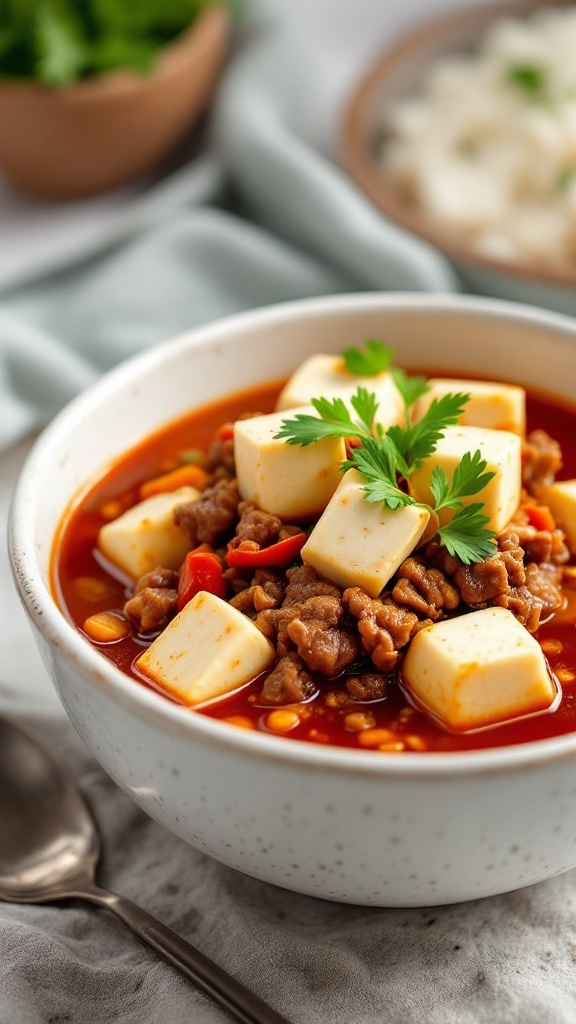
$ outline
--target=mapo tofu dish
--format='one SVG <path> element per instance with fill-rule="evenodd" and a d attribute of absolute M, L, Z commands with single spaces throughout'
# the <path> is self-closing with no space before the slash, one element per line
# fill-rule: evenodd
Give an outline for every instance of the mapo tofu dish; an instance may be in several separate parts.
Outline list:
<path fill-rule="evenodd" d="M 195 411 L 153 435 L 119 459 L 77 503 L 60 528 L 52 559 L 53 588 L 59 605 L 90 643 L 134 680 L 195 711 L 238 727 L 314 743 L 399 754 L 478 749 L 540 739 L 576 730 L 576 410 L 507 382 L 409 374 L 395 365 L 390 347 L 371 339 L 338 355 L 315 355 L 304 362 L 289 380 L 229 397 Z"/>

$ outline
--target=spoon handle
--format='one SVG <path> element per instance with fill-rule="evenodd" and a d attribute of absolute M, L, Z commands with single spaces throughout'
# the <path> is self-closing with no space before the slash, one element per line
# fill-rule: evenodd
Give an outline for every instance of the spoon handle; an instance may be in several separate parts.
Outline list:
<path fill-rule="evenodd" d="M 110 910 L 118 917 L 143 941 L 149 945 L 168 962 L 177 968 L 202 990 L 243 1024 L 290 1024 L 289 1021 L 198 950 L 141 908 L 124 897 L 100 888 L 94 882 L 77 894 Z"/>

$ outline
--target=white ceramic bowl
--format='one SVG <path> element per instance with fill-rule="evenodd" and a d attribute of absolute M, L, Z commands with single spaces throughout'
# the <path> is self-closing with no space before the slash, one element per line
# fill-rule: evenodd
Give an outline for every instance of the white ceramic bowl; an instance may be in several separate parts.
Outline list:
<path fill-rule="evenodd" d="M 464 297 L 367 294 L 292 303 L 229 318 L 170 341 L 121 366 L 80 397 L 55 419 L 33 448 L 17 486 L 11 515 L 10 542 L 15 578 L 37 640 L 66 711 L 91 750 L 112 778 L 149 814 L 192 845 L 240 871 L 296 891 L 334 900 L 378 906 L 417 906 L 461 901 L 515 889 L 576 867 L 576 734 L 520 746 L 466 753 L 401 755 L 323 747 L 238 729 L 177 706 L 125 676 L 87 644 L 57 609 L 47 584 L 50 552 L 57 523 L 74 496 L 115 456 L 188 407 L 251 384 L 287 375 L 305 356 L 317 351 L 339 351 L 368 337 L 383 336 L 394 346 L 399 364 L 510 378 L 572 399 L 576 373 L 576 323 L 562 316 L 504 302 Z"/>

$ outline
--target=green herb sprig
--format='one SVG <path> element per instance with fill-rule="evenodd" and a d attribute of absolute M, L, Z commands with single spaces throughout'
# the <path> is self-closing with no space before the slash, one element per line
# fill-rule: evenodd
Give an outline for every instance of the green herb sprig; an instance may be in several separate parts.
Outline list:
<path fill-rule="evenodd" d="M 378 339 L 367 339 L 364 344 L 364 349 L 353 347 L 346 349 L 342 354 L 343 361 L 349 372 L 363 376 L 374 376 L 388 369 L 392 361 L 393 355 L 393 350 Z"/>
<path fill-rule="evenodd" d="M 360 386 L 350 400 L 354 417 L 343 399 L 313 399 L 311 403 L 319 416 L 301 413 L 283 421 L 276 438 L 285 440 L 288 444 L 306 446 L 328 437 L 354 438 L 361 443 L 351 449 L 349 457 L 341 466 L 341 470 L 356 469 L 366 481 L 364 488 L 366 501 L 383 504 L 392 510 L 410 505 L 421 507 L 434 514 L 446 509 L 455 510 L 452 520 L 439 528 L 436 535 L 451 555 L 457 556 L 465 564 L 480 561 L 493 554 L 496 546 L 494 532 L 486 528 L 489 521 L 480 502 L 464 505 L 462 500 L 481 492 L 494 476 L 479 452 L 465 453 L 450 482 L 442 467 L 433 468 L 430 481 L 434 505 L 419 502 L 406 490 L 405 483 L 422 462 L 433 453 L 447 426 L 457 424 L 470 395 L 463 393 L 448 394 L 432 401 L 426 413 L 417 422 L 413 421 L 413 405 L 430 388 L 423 376 L 410 377 L 398 368 L 391 371 L 404 403 L 406 426 L 390 426 L 386 432 L 375 420 L 378 407 L 377 395 Z"/>
<path fill-rule="evenodd" d="M 358 418 L 354 420 L 345 402 L 340 398 L 329 400 L 324 398 L 312 399 L 310 404 L 315 408 L 320 417 L 302 413 L 296 414 L 293 420 L 282 421 L 281 429 L 274 437 L 285 440 L 289 445 L 299 445 L 303 447 L 327 437 L 357 438 L 364 440 L 371 438 L 374 427 L 374 421 L 379 404 L 374 393 L 370 392 L 365 388 L 359 387 L 349 401 Z"/>
<path fill-rule="evenodd" d="M 140 0 L 132 4 L 123 0 L 2 0 L 0 19 L 0 78 L 36 80 L 49 87 L 64 88 L 86 77 L 104 74 L 115 68 L 131 68 L 142 73 L 153 71 L 158 51 L 182 33 L 213 0 Z"/>

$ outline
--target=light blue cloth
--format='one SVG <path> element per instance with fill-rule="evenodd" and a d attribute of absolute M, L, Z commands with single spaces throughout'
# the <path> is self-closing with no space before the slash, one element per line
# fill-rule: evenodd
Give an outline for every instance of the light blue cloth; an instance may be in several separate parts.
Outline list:
<path fill-rule="evenodd" d="M 61 249 L 56 236 L 50 260 L 24 267 L 0 292 L 0 450 L 45 423 L 63 404 L 115 363 L 180 331 L 239 310 L 300 297 L 366 289 L 448 291 L 459 288 L 453 271 L 439 254 L 385 221 L 341 171 L 305 141 L 302 130 L 315 77 L 305 61 L 302 42 L 289 27 L 266 16 L 265 7 L 246 19 L 214 107 L 209 140 L 203 155 L 140 191 L 105 227 L 80 245 Z"/>

